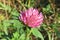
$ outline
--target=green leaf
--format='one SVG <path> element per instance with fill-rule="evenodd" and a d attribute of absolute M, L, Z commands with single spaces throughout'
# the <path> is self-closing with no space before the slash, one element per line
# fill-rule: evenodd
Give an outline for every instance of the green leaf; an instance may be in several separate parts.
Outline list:
<path fill-rule="evenodd" d="M 13 40 L 17 40 L 14 38 L 10 39 Z"/>
<path fill-rule="evenodd" d="M 45 8 L 43 8 L 43 12 L 47 12 L 47 9 Z"/>
<path fill-rule="evenodd" d="M 14 38 L 18 38 L 19 37 L 19 33 L 18 32 L 14 32 L 16 33 L 13 33 Z"/>
<path fill-rule="evenodd" d="M 51 9 L 50 5 L 48 4 L 46 8 L 48 12 L 49 11 L 51 10 Z"/>
<path fill-rule="evenodd" d="M 15 16 L 11 16 L 12 19 L 19 19 L 19 17 Z"/>
<path fill-rule="evenodd" d="M 19 16 L 19 14 L 18 12 L 14 7 L 12 11 L 12 9 L 13 8 L 8 5 L 4 5 L 4 4 L 0 2 L 0 9 L 2 9 L 8 11 L 10 13 L 12 14 L 10 15 L 18 16 Z"/>
<path fill-rule="evenodd" d="M 54 29 L 56 34 L 59 39 L 60 37 L 60 33 L 56 28 Z"/>
<path fill-rule="evenodd" d="M 12 25 L 17 28 L 20 28 L 24 26 L 19 20 L 11 20 L 9 21 L 14 24 Z"/>
<path fill-rule="evenodd" d="M 11 24 L 9 20 L 4 20 L 3 23 L 3 27 L 5 34 L 9 35 L 8 34 L 7 30 L 8 31 L 7 29 Z"/>
<path fill-rule="evenodd" d="M 17 10 L 15 9 L 14 8 L 11 12 L 11 15 L 15 16 L 19 16 L 19 14 Z"/>
<path fill-rule="evenodd" d="M 41 38 L 41 40 L 45 40 L 44 39 L 42 35 L 38 30 L 39 29 L 33 28 L 32 32 L 34 36 Z"/>
<path fill-rule="evenodd" d="M 25 40 L 25 33 L 23 33 L 20 37 L 19 39 L 21 40 Z"/>
<path fill-rule="evenodd" d="M 8 40 L 4 38 L 2 39 L 0 39 L 1 40 Z"/>
<path fill-rule="evenodd" d="M 9 11 L 10 13 L 12 8 L 8 5 L 4 5 L 4 4 L 0 2 L 0 9 L 6 10 L 7 11 L 8 9 L 8 13 Z"/>
<path fill-rule="evenodd" d="M 4 20 L 3 22 L 3 26 L 6 27 L 10 26 L 11 25 L 10 20 Z"/>
<path fill-rule="evenodd" d="M 15 32 L 14 34 L 13 32 L 13 38 L 10 40 L 19 40 L 19 35 L 20 37 L 19 32 Z"/>
<path fill-rule="evenodd" d="M 46 5 L 48 6 L 41 8 L 44 10 L 42 11 L 46 13 L 46 14 L 50 13 L 54 13 L 53 12 L 51 8 L 50 4 Z"/>

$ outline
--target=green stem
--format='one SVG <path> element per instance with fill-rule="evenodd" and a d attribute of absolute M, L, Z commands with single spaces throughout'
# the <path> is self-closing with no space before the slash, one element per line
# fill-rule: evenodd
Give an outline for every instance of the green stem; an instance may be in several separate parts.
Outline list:
<path fill-rule="evenodd" d="M 33 29 L 31 28 L 30 32 L 28 33 L 27 38 L 29 37 Z"/>
<path fill-rule="evenodd" d="M 1 25 L 1 19 L 0 21 L 0 27 Z"/>
<path fill-rule="evenodd" d="M 54 40 L 54 32 L 52 35 L 52 40 Z"/>
<path fill-rule="evenodd" d="M 25 11 L 26 9 L 25 5 L 21 2 L 22 1 L 17 0 L 21 5 L 24 9 Z"/>
<path fill-rule="evenodd" d="M 51 38 L 51 34 L 48 32 L 47 32 L 49 39 L 49 40 L 53 40 Z"/>
<path fill-rule="evenodd" d="M 30 0 L 29 0 L 28 5 L 28 9 L 30 6 Z"/>
<path fill-rule="evenodd" d="M 2 29 L 1 20 L 0 21 L 0 31 Z"/>
<path fill-rule="evenodd" d="M 49 40 L 52 40 L 51 35 L 49 32 L 50 31 L 47 31 L 45 27 L 43 27 L 47 33 Z"/>

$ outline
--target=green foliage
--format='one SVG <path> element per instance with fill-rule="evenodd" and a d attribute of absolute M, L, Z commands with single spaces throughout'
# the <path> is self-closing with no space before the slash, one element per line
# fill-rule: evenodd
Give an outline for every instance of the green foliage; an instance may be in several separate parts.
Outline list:
<path fill-rule="evenodd" d="M 25 40 L 25 34 L 24 33 L 20 36 L 19 40 Z"/>
<path fill-rule="evenodd" d="M 33 6 L 34 6 L 34 1 L 36 0 L 27 0 L 25 4 L 26 7 L 29 8 Z"/>
<path fill-rule="evenodd" d="M 19 20 L 11 20 L 9 21 L 14 24 L 12 25 L 17 28 L 20 28 L 24 26 Z"/>
<path fill-rule="evenodd" d="M 20 28 L 22 28 L 24 26 L 19 20 L 16 20 L 16 18 L 19 19 L 18 17 L 19 17 L 19 14 L 18 11 L 15 8 L 11 8 L 10 6 L 7 5 L 5 5 L 4 4 L 0 2 L 0 9 L 7 11 L 10 13 L 10 16 L 13 16 L 11 18 L 13 18 L 13 19 L 6 20 L 6 19 L 4 20 L 0 23 L 1 25 L 0 27 L 2 27 L 4 29 L 3 31 L 4 31 L 4 33 L 9 36 L 8 34 L 8 29 L 9 27 L 17 28 L 18 29 L 17 31 L 19 31 Z M 19 37 L 19 35 L 18 35 L 19 33 L 18 32 L 15 32 L 15 33 L 14 32 L 12 36 L 14 36 L 14 38 L 12 38 L 12 40 L 18 40 Z M 1 39 L 1 40 L 5 40 L 5 39 Z M 0 35 L 1 36 L 2 34 Z M 1 23 L 3 23 L 1 24 Z M 3 24 L 3 25 L 2 25 Z M 4 35 L 4 34 L 3 35 Z M 9 40 L 10 40 L 10 39 Z"/>
<path fill-rule="evenodd" d="M 41 40 L 45 40 L 44 39 L 42 35 L 38 30 L 39 29 L 33 28 L 32 32 L 34 36 L 41 38 Z"/>
<path fill-rule="evenodd" d="M 43 7 L 43 12 L 47 13 L 45 14 L 49 13 L 53 13 L 52 9 L 50 4 L 48 4 L 44 9 Z"/>
<path fill-rule="evenodd" d="M 16 16 L 18 17 L 19 15 L 18 11 L 15 9 L 14 8 L 11 12 L 11 15 Z"/>
<path fill-rule="evenodd" d="M 17 32 L 13 33 L 13 36 L 15 40 L 18 40 L 19 38 L 19 34 L 20 33 Z M 12 37 L 12 39 L 13 39 L 13 38 Z"/>
<path fill-rule="evenodd" d="M 2 2 L 0 2 L 0 10 L 5 11 L 7 12 L 8 18 L 7 20 L 5 16 L 6 16 L 6 14 L 5 13 L 2 13 L 0 14 L 0 37 L 1 39 L 0 40 L 32 40 L 34 35 L 35 37 L 34 39 L 40 40 L 38 38 L 40 38 L 41 40 L 45 40 L 45 38 L 44 38 L 45 36 L 48 35 L 48 38 L 49 40 L 52 40 L 52 37 L 51 36 L 53 32 L 50 32 L 50 29 L 52 30 L 53 29 L 53 30 L 56 33 L 57 37 L 59 37 L 60 38 L 60 32 L 57 30 L 60 27 L 60 14 L 58 14 L 58 16 L 57 16 L 57 20 L 55 20 L 56 22 L 55 24 L 53 19 L 53 23 L 51 22 L 51 23 L 49 21 L 50 21 L 50 19 L 45 20 L 45 17 L 44 17 L 44 23 L 42 25 L 41 28 L 38 29 L 38 28 L 32 28 L 32 30 L 30 30 L 31 28 L 28 27 L 28 26 L 23 24 L 24 23 L 19 20 L 19 15 L 21 14 L 18 12 L 18 10 L 16 10 L 16 8 L 14 8 L 9 5 L 6 4 L 3 4 Z M 21 2 L 21 4 L 24 4 L 22 5 L 24 7 L 27 9 L 27 8 L 34 7 L 35 5 L 34 3 L 35 3 L 35 0 L 26 0 L 26 2 L 25 3 Z M 44 8 L 42 7 L 42 11 L 43 11 L 43 13 L 49 14 L 47 16 L 52 13 L 54 14 L 50 4 L 49 4 L 45 7 Z M 47 33 L 43 35 L 44 32 L 43 33 L 41 31 L 45 31 Z M 24 8 L 22 9 L 22 7 L 21 8 L 22 10 L 24 10 Z M 50 24 L 48 25 L 48 21 Z M 55 17 L 55 15 L 54 16 Z M 47 21 L 45 22 L 45 21 Z M 49 28 L 51 28 L 49 29 Z M 39 31 L 39 30 L 41 30 Z M 17 4 L 16 4 L 17 5 Z M 19 4 L 20 5 L 20 4 Z M 48 17 L 47 17 L 48 18 Z M 53 17 L 52 17 L 53 18 Z"/>
<path fill-rule="evenodd" d="M 3 23 L 4 28 L 5 27 L 9 27 L 11 25 L 9 20 L 4 20 Z"/>
<path fill-rule="evenodd" d="M 7 5 L 4 5 L 4 4 L 0 2 L 0 9 L 7 10 L 5 11 L 9 10 L 7 11 L 11 12 L 11 7 Z"/>

